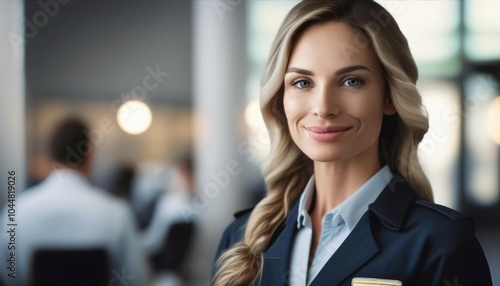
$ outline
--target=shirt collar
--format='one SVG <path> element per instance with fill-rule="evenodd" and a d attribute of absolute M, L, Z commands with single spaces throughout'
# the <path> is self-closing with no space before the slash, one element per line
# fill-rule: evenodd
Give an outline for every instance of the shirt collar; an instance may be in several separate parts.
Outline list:
<path fill-rule="evenodd" d="M 87 178 L 81 173 L 68 168 L 63 168 L 65 169 L 57 169 L 55 170 L 51 173 L 49 175 L 45 181 L 45 183 L 54 184 L 61 184 L 59 183 L 66 184 L 71 184 L 88 185 L 89 183 Z"/>
<path fill-rule="evenodd" d="M 305 226 L 310 225 L 310 217 L 308 213 L 308 211 L 310 208 L 312 202 L 314 191 L 315 182 L 314 175 L 312 175 L 307 184 L 302 194 L 301 194 L 298 208 L 297 227 L 298 228 L 302 227 L 300 226 Z"/>
<path fill-rule="evenodd" d="M 325 216 L 329 214 L 339 214 L 349 230 L 352 230 L 364 213 L 368 210 L 368 206 L 376 200 L 385 187 L 392 180 L 393 175 L 389 167 L 386 165 L 382 168 L 366 182 L 361 187 L 342 203 L 328 212 Z M 312 175 L 300 198 L 299 205 L 299 214 L 297 218 L 297 227 L 307 226 L 311 226 L 310 217 L 307 211 L 310 209 L 314 193 L 314 175 Z"/>

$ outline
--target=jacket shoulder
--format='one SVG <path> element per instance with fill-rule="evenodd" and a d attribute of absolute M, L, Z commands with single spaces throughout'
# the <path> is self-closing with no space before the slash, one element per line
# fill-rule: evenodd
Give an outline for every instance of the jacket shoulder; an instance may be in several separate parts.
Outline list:
<path fill-rule="evenodd" d="M 426 200 L 420 199 L 416 199 L 415 202 L 417 206 L 420 206 L 427 210 L 431 211 L 430 215 L 435 215 L 439 216 L 444 217 L 452 221 L 459 222 L 459 221 L 470 220 L 470 217 L 464 214 L 445 206 L 437 204 L 434 203 Z"/>
<path fill-rule="evenodd" d="M 461 285 L 492 285 L 489 267 L 482 248 L 475 235 L 475 227 L 472 218 L 466 215 L 447 207 L 424 200 L 418 199 L 415 202 L 414 214 L 409 225 L 413 226 L 412 233 L 419 242 L 425 241 L 424 247 L 420 253 L 424 253 L 422 262 L 423 275 L 421 275 L 422 283 L 417 283 L 420 285 L 441 285 L 450 281 L 459 281 Z"/>
<path fill-rule="evenodd" d="M 249 215 L 253 211 L 254 207 L 249 207 L 251 208 L 244 209 L 239 211 L 235 213 L 234 214 L 234 218 L 237 219 L 244 216 Z"/>
<path fill-rule="evenodd" d="M 246 209 L 236 212 L 234 215 L 234 220 L 226 229 L 224 233 L 223 238 L 227 235 L 227 239 L 229 239 L 230 245 L 234 244 L 242 240 L 244 232 L 244 229 L 248 220 L 253 209 L 254 208 L 248 208 L 250 209 Z"/>
<path fill-rule="evenodd" d="M 216 259 L 226 250 L 231 247 L 238 242 L 242 241 L 246 224 L 253 208 L 251 208 L 234 213 L 235 220 L 227 226 L 222 235 L 216 254 Z"/>

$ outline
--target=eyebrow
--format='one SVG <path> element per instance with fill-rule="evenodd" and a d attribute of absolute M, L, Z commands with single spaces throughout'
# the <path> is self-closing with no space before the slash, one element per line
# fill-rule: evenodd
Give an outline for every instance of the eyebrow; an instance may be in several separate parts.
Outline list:
<path fill-rule="evenodd" d="M 368 68 L 362 65 L 353 65 L 355 66 L 350 66 L 342 68 L 338 70 L 337 69 L 336 75 L 339 75 L 347 73 L 358 70 L 366 70 L 370 72 L 372 71 Z"/>
<path fill-rule="evenodd" d="M 348 66 L 340 69 L 336 71 L 335 75 L 340 75 L 358 70 L 366 70 L 371 72 L 372 71 L 368 68 L 362 65 L 356 65 L 352 66 Z M 296 73 L 304 75 L 313 76 L 314 76 L 314 72 L 313 72 L 309 70 L 299 68 L 291 67 L 286 70 L 286 73 Z"/>
<path fill-rule="evenodd" d="M 304 69 L 292 67 L 286 70 L 286 73 L 296 73 L 304 75 L 313 76 L 314 76 L 314 73 L 311 71 Z"/>

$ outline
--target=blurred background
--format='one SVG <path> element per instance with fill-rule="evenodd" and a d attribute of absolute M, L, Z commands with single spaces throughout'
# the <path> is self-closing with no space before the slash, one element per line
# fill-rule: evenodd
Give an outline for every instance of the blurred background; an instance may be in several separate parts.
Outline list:
<path fill-rule="evenodd" d="M 92 183 L 112 192 L 117 173 L 126 165 L 135 171 L 127 198 L 138 215 L 139 226 L 148 225 L 148 210 L 171 183 L 173 164 L 184 154 L 192 155 L 194 166 L 195 197 L 191 206 L 183 208 L 183 215 L 197 220 L 195 235 L 186 262 L 190 285 L 208 285 L 214 253 L 222 232 L 234 212 L 253 205 L 263 195 L 263 183 L 258 169 L 268 151 L 268 138 L 259 111 L 259 83 L 272 40 L 283 18 L 298 1 L 262 1 L 224 0 L 202 1 L 62 0 L 40 1 L 0 0 L 0 137 L 0 184 L 7 186 L 7 171 L 16 170 L 18 193 L 44 179 L 54 168 L 46 154 L 47 141 L 54 126 L 69 115 L 79 116 L 89 123 L 97 152 L 91 178 Z M 475 219 L 478 236 L 485 250 L 496 285 L 500 285 L 500 46 L 500 0 L 455 1 L 378 1 L 393 14 L 408 39 L 420 73 L 418 85 L 429 113 L 430 129 L 420 146 L 420 159 L 433 187 L 436 202 L 462 211 Z M 1 187 L 0 208 L 7 203 L 7 188 Z"/>

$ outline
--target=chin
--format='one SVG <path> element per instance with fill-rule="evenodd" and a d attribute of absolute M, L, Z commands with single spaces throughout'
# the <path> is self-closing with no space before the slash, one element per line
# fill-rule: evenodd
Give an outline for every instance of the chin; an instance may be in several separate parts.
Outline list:
<path fill-rule="evenodd" d="M 316 150 L 313 152 L 303 152 L 305 153 L 307 157 L 316 162 L 336 162 L 341 161 L 346 159 L 346 156 L 340 152 L 333 152 L 330 150 L 322 152 L 320 150 Z"/>

